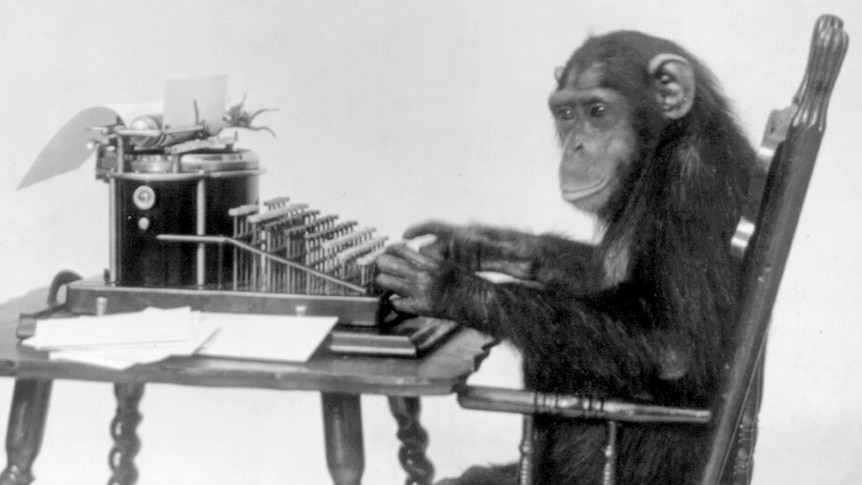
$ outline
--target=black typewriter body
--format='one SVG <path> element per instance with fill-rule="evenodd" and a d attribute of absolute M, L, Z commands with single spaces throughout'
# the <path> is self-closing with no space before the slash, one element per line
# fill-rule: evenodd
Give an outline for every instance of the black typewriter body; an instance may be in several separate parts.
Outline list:
<path fill-rule="evenodd" d="M 114 216 L 117 234 L 117 283 L 126 286 L 155 287 L 185 287 L 195 284 L 196 248 L 188 244 L 161 242 L 156 237 L 161 234 L 194 235 L 198 233 L 197 206 L 200 201 L 204 208 L 200 215 L 205 233 L 229 236 L 232 232 L 231 221 L 225 216 L 231 208 L 259 203 L 259 175 L 257 156 L 249 151 L 218 153 L 192 153 L 182 155 L 178 163 L 179 171 L 172 174 L 169 157 L 161 155 L 139 156 L 132 165 L 137 169 L 133 172 L 111 173 L 116 180 L 116 212 Z M 217 251 L 207 250 L 205 258 L 204 281 L 206 285 L 218 284 L 219 273 L 232 273 L 232 258 L 219 258 Z M 198 186 L 203 182 L 203 200 L 198 201 Z"/>

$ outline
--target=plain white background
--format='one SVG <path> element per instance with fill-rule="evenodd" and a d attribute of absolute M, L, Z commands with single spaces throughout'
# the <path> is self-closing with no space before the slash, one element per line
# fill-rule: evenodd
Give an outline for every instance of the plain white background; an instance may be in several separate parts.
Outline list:
<path fill-rule="evenodd" d="M 862 10 L 857 1 L 556 1 L 552 2 L 286 1 L 5 1 L 0 9 L 0 135 L 4 152 L 0 185 L 0 302 L 47 284 L 60 268 L 96 275 L 107 265 L 107 187 L 93 178 L 91 161 L 79 170 L 18 192 L 14 189 L 44 144 L 63 123 L 80 110 L 91 105 L 159 100 L 166 79 L 226 73 L 233 102 L 248 92 L 248 108 L 278 107 L 257 120 L 279 134 L 241 133 L 244 145 L 255 150 L 269 170 L 262 180 L 263 197 L 287 195 L 321 209 L 372 224 L 396 240 L 406 225 L 432 216 L 456 222 L 479 221 L 538 231 L 556 231 L 582 238 L 592 237 L 591 220 L 566 207 L 558 198 L 555 181 L 557 149 L 545 100 L 553 85 L 552 73 L 589 34 L 619 29 L 637 29 L 676 40 L 703 59 L 720 78 L 753 142 L 758 142 L 769 110 L 787 105 L 804 71 L 811 29 L 819 14 L 828 12 L 843 16 L 852 44 L 833 97 L 827 131 L 775 313 L 769 349 L 755 483 L 862 483 L 862 432 L 860 364 L 862 291 L 860 210 L 862 179 L 858 129 L 862 124 L 862 96 L 852 94 L 862 83 L 857 46 Z M 317 395 L 307 393 L 187 388 L 149 385 L 142 403 L 140 484 L 327 483 Z M 108 426 L 114 410 L 110 385 L 57 382 L 42 452 L 36 463 L 37 484 L 87 484 L 107 480 Z M 455 474 L 470 464 L 513 460 L 519 433 L 518 418 L 461 411 L 449 397 L 424 400 L 423 420 L 431 435 L 429 453 L 441 477 Z M 366 483 L 402 483 L 394 425 L 382 397 L 363 397 L 366 438 Z M 519 374 L 515 352 L 501 347 L 473 381 L 517 386 Z M 13 382 L 0 379 L 0 415 L 7 411 Z"/>

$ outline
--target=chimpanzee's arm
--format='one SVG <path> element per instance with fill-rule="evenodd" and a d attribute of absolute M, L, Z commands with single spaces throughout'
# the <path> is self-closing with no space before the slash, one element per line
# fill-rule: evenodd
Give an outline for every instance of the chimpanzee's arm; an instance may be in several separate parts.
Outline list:
<path fill-rule="evenodd" d="M 716 334 L 709 329 L 698 328 L 700 322 L 672 322 L 668 324 L 642 325 L 647 308 L 640 308 L 638 294 L 608 296 L 624 307 L 612 312 L 605 311 L 601 294 L 585 296 L 564 281 L 554 280 L 542 288 L 494 284 L 477 277 L 459 266 L 422 255 L 404 246 L 392 245 L 378 260 L 380 285 L 397 293 L 393 306 L 400 311 L 453 320 L 513 343 L 531 361 L 556 364 L 548 366 L 561 373 L 563 368 L 573 374 L 553 385 L 558 392 L 560 385 L 582 385 L 573 376 L 591 380 L 597 389 L 611 389 L 623 396 L 634 396 L 646 389 L 655 390 L 665 386 L 683 387 L 698 395 L 713 379 L 713 364 L 718 357 L 701 353 L 719 347 Z"/>
<path fill-rule="evenodd" d="M 404 235 L 408 239 L 428 235 L 435 235 L 436 240 L 421 251 L 425 254 L 452 262 L 471 271 L 499 272 L 520 279 L 546 284 L 565 275 L 570 279 L 575 275 L 584 278 L 596 272 L 592 269 L 596 266 L 595 247 L 556 235 L 548 234 L 538 235 L 512 230 L 473 225 L 460 227 L 439 222 L 431 221 L 408 228 Z"/>

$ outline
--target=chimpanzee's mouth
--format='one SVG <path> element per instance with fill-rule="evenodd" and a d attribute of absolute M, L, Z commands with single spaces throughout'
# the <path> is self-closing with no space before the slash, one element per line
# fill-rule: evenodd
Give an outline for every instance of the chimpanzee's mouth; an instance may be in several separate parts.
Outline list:
<path fill-rule="evenodd" d="M 562 198 L 568 202 L 574 202 L 594 195 L 604 190 L 609 182 L 609 178 L 599 180 L 596 184 L 574 188 L 561 187 L 561 192 Z"/>

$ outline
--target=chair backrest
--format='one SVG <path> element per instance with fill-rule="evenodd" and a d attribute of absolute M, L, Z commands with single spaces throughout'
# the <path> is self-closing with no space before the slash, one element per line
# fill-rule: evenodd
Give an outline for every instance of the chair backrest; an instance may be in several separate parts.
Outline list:
<path fill-rule="evenodd" d="M 824 14 L 815 26 L 807 68 L 801 85 L 790 108 L 772 113 L 758 158 L 766 178 L 755 177 L 753 192 L 763 197 L 755 197 L 756 223 L 744 216 L 733 244 L 734 252 L 744 258 L 743 300 L 740 309 L 736 346 L 723 382 L 722 390 L 713 408 L 714 420 L 710 454 L 702 476 L 701 485 L 715 485 L 719 483 L 749 483 L 751 474 L 751 460 L 759 401 L 763 354 L 770 318 L 826 124 L 826 115 L 831 94 L 848 46 L 848 37 L 839 18 Z"/>

